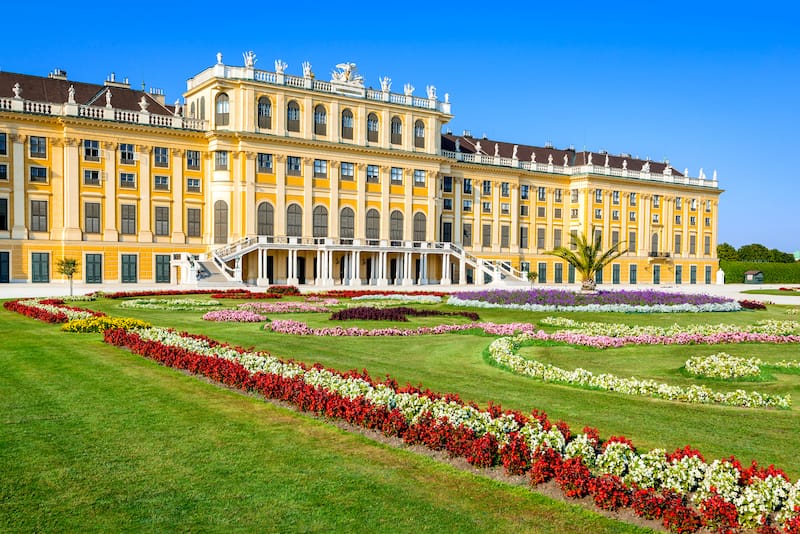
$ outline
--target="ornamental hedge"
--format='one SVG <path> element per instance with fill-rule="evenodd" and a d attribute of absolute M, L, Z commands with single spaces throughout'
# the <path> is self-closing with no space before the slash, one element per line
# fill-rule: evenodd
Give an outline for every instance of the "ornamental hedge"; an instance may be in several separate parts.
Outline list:
<path fill-rule="evenodd" d="M 754 270 L 762 271 L 764 275 L 764 283 L 800 283 L 800 262 L 790 263 L 754 262 L 749 262 L 720 260 L 720 267 L 725 273 L 725 283 L 743 283 L 745 280 L 745 271 Z"/>

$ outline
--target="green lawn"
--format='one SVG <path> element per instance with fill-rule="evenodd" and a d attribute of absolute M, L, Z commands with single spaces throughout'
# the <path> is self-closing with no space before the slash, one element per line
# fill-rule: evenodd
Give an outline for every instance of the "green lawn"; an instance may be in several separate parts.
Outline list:
<path fill-rule="evenodd" d="M 102 343 L 100 334 L 66 334 L 51 326 L 0 309 L 0 339 L 5 340 L 0 355 L 0 531 L 237 531 L 292 532 L 642 532 L 571 505 L 549 500 L 523 488 L 513 487 L 456 470 L 424 457 L 376 443 L 305 416 L 179 373 Z"/>

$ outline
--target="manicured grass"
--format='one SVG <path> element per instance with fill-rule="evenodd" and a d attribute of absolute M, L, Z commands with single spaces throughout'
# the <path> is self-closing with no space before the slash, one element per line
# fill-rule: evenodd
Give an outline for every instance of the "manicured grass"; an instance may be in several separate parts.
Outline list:
<path fill-rule="evenodd" d="M 795 296 L 798 300 L 798 304 L 800 304 L 800 291 L 782 291 L 778 289 L 756 289 L 752 290 L 746 290 L 740 292 L 742 293 L 751 294 L 777 295 L 782 296 Z"/>
<path fill-rule="evenodd" d="M 384 446 L 316 420 L 157 365 L 139 357 L 102 343 L 100 334 L 66 334 L 51 326 L 0 309 L 0 339 L 4 340 L 0 358 L 0 531 L 124 531 L 410 532 L 638 532 L 642 530 L 530 492 L 456 470 L 422 456 Z M 253 339 L 253 331 L 224 324 L 232 332 Z"/>

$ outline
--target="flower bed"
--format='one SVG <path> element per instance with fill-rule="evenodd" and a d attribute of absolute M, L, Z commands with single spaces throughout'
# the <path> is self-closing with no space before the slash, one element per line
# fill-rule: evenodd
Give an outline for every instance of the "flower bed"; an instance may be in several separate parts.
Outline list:
<path fill-rule="evenodd" d="M 396 295 L 404 297 L 415 296 L 434 296 L 443 297 L 448 295 L 448 293 L 435 291 L 416 291 L 388 292 L 385 290 L 373 290 L 337 289 L 333 289 L 315 293 L 314 295 L 322 297 L 347 298 L 351 299 L 366 296 L 370 296 L 374 295 L 380 297 L 387 297 L 387 295 Z"/>
<path fill-rule="evenodd" d="M 350 298 L 355 301 L 381 300 L 392 301 L 404 304 L 408 303 L 421 304 L 434 304 L 442 302 L 442 297 L 437 295 L 413 295 L 401 293 L 395 294 L 370 294 Z"/>
<path fill-rule="evenodd" d="M 719 324 L 715 325 L 697 324 L 687 326 L 673 325 L 668 327 L 628 325 L 620 323 L 580 322 L 564 317 L 546 317 L 538 321 L 540 325 L 556 327 L 569 330 L 576 333 L 591 336 L 603 336 L 620 338 L 646 336 L 661 338 L 688 335 L 709 336 L 719 334 L 761 334 L 787 337 L 796 334 L 800 334 L 800 321 L 784 321 L 766 320 L 758 321 L 751 325 L 744 326 Z"/>
<path fill-rule="evenodd" d="M 229 289 L 225 290 L 213 289 L 201 290 L 203 289 L 190 289 L 188 290 L 155 290 L 133 291 L 126 291 L 106 293 L 98 292 L 94 294 L 110 299 L 114 299 L 149 296 L 172 296 L 185 295 L 208 294 L 214 294 L 225 295 L 225 298 L 237 298 L 236 295 L 241 294 L 249 294 L 250 292 L 245 289 Z"/>
<path fill-rule="evenodd" d="M 623 378 L 606 373 L 597 375 L 587 370 L 579 368 L 569 371 L 556 366 L 521 357 L 516 352 L 520 345 L 535 338 L 525 333 L 514 337 L 503 337 L 492 342 L 489 347 L 490 357 L 497 363 L 517 373 L 550 382 L 616 392 L 628 395 L 642 396 L 696 404 L 715 404 L 754 408 L 783 408 L 788 409 L 791 405 L 791 397 L 738 390 L 731 392 L 714 391 L 707 387 L 694 385 L 687 387 L 675 386 L 657 382 L 653 380 L 641 380 L 633 377 Z"/>
<path fill-rule="evenodd" d="M 328 308 L 322 305 L 309 304 L 305 302 L 291 301 L 284 301 L 275 303 L 250 302 L 239 304 L 238 308 L 261 313 L 295 313 L 299 312 L 306 313 L 326 313 L 330 311 Z"/>
<path fill-rule="evenodd" d="M 492 335 L 512 335 L 517 332 L 534 331 L 535 327 L 528 323 L 518 323 L 498 324 L 487 322 L 446 325 L 444 324 L 431 327 L 424 326 L 415 328 L 400 328 L 392 327 L 373 329 L 368 329 L 356 327 L 341 327 L 311 328 L 304 322 L 292 320 L 275 320 L 264 326 L 264 329 L 284 334 L 345 337 L 366 336 L 412 336 L 446 334 L 471 330 L 481 330 L 485 333 Z"/>
<path fill-rule="evenodd" d="M 227 309 L 223 310 L 217 310 L 208 312 L 201 317 L 206 321 L 227 322 L 262 322 L 267 320 L 267 318 L 261 315 L 248 310 L 234 310 Z"/>
<path fill-rule="evenodd" d="M 585 293 L 551 289 L 532 289 L 528 290 L 489 290 L 477 292 L 456 292 L 448 299 L 448 304 L 459 306 L 468 306 L 492 308 L 519 309 L 529 311 L 576 311 L 642 313 L 713 312 L 741 310 L 740 304 L 731 299 L 706 295 L 659 292 L 650 290 L 634 291 L 599 291 L 592 293 Z"/>
<path fill-rule="evenodd" d="M 66 332 L 81 333 L 92 333 L 103 332 L 109 329 L 122 329 L 129 330 L 139 328 L 148 328 L 152 326 L 150 323 L 139 319 L 131 318 L 120 318 L 105 316 L 97 316 L 83 319 L 72 320 L 62 325 L 61 330 Z"/>
<path fill-rule="evenodd" d="M 149 299 L 136 299 L 124 301 L 119 306 L 123 308 L 158 310 L 194 311 L 208 309 L 209 307 L 220 306 L 220 302 L 216 300 L 190 299 L 192 298 L 180 299 L 162 299 L 153 298 Z"/>
<path fill-rule="evenodd" d="M 106 315 L 101 312 L 66 306 L 62 299 L 28 299 L 22 300 L 5 301 L 4 308 L 38 320 L 50 323 L 65 323 L 72 320 L 82 319 Z"/>
<path fill-rule="evenodd" d="M 368 320 L 387 321 L 408 322 L 408 316 L 418 317 L 441 316 L 460 316 L 465 317 L 473 321 L 478 321 L 479 317 L 477 313 L 471 312 L 446 312 L 435 310 L 418 310 L 407 307 L 377 308 L 372 307 L 354 307 L 337 311 L 330 316 L 330 320 Z"/>
<path fill-rule="evenodd" d="M 730 379 L 752 377 L 758 377 L 761 373 L 760 365 L 764 362 L 755 358 L 738 358 L 724 352 L 721 352 L 710 356 L 697 356 L 689 358 L 685 364 L 685 369 L 691 374 L 704 377 L 726 379 Z"/>

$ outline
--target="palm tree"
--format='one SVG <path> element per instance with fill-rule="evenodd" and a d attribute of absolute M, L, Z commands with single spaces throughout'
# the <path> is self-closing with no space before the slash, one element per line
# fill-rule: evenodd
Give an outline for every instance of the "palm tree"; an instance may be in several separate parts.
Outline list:
<path fill-rule="evenodd" d="M 565 247 L 561 247 L 546 253 L 563 259 L 573 266 L 581 276 L 582 290 L 593 290 L 595 286 L 595 273 L 626 252 L 620 249 L 624 242 L 618 242 L 606 251 L 602 252 L 601 234 L 597 233 L 593 242 L 584 234 L 577 234 L 572 237 L 571 243 L 575 250 Z"/>

